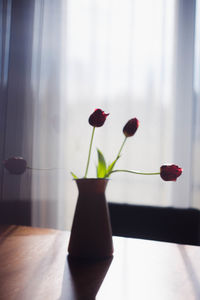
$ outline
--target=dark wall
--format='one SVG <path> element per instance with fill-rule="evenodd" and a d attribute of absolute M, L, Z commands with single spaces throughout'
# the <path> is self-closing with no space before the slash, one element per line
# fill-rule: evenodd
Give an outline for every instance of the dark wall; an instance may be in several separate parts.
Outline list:
<path fill-rule="evenodd" d="M 31 202 L 29 201 L 23 201 L 19 200 L 17 201 L 0 201 L 0 224 L 3 225 L 11 225 L 9 224 L 18 225 L 30 226 L 31 224 Z"/>
<path fill-rule="evenodd" d="M 125 237 L 140 238 L 154 240 L 196 245 L 200 245 L 199 233 L 200 211 L 196 209 L 186 209 L 166 208 L 146 206 L 141 206 L 109 203 L 109 208 L 113 235 Z M 0 224 L 31 225 L 31 201 L 21 201 L 4 201 L 0 202 Z M 48 209 L 52 209 L 51 204 Z"/>
<path fill-rule="evenodd" d="M 113 235 L 128 237 L 141 238 L 162 241 L 196 245 L 200 245 L 199 232 L 200 215 L 200 211 L 196 209 L 185 209 L 167 208 L 146 206 L 126 205 L 119 204 L 109 203 L 109 206 Z"/>

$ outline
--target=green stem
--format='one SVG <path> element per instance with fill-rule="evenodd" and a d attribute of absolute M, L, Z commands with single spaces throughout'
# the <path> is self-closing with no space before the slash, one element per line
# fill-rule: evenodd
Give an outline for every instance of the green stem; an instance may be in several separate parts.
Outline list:
<path fill-rule="evenodd" d="M 116 158 L 112 167 L 112 169 L 113 169 L 117 161 L 120 157 L 120 155 L 126 141 L 127 137 L 126 136 L 121 146 Z M 104 178 L 108 177 L 111 173 L 111 171 L 107 173 L 106 173 L 104 177 Z"/>
<path fill-rule="evenodd" d="M 90 161 L 91 151 L 93 141 L 95 129 L 95 127 L 93 127 L 91 139 L 89 149 L 88 159 L 87 162 L 85 174 L 84 178 L 88 177 L 87 176 L 89 164 Z"/>
<path fill-rule="evenodd" d="M 114 170 L 108 173 L 110 174 L 106 174 L 109 176 L 111 173 L 120 172 L 125 172 L 134 174 L 145 175 L 158 175 L 161 173 L 159 172 L 140 172 L 134 171 L 126 170 L 120 169 L 122 170 Z"/>
<path fill-rule="evenodd" d="M 122 144 L 118 153 L 117 158 L 119 158 L 122 150 L 126 141 L 127 137 L 126 136 Z"/>

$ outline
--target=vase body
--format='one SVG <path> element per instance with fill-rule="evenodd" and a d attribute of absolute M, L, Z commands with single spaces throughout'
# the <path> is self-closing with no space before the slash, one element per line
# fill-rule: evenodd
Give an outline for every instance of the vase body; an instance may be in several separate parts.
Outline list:
<path fill-rule="evenodd" d="M 108 207 L 105 195 L 105 190 L 107 185 L 108 179 L 77 179 L 76 182 L 79 192 L 73 221 L 68 249 L 69 255 L 71 258 L 84 259 L 102 259 L 107 258 L 112 256 L 113 252 L 112 233 L 109 214 Z"/>

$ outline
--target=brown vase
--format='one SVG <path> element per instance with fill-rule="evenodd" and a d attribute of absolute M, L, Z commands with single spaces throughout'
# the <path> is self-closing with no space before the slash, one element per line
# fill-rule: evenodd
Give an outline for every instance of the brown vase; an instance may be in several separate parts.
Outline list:
<path fill-rule="evenodd" d="M 109 214 L 108 207 L 105 195 L 105 190 L 107 185 L 108 179 L 77 179 L 76 182 L 78 189 L 79 193 L 74 216 L 68 249 L 69 255 L 71 258 L 84 259 L 102 259 L 107 258 L 112 256 L 113 252 L 112 233 Z"/>

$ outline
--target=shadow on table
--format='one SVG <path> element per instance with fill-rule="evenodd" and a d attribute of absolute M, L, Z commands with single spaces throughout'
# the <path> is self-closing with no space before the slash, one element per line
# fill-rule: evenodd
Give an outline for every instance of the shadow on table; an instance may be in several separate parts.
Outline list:
<path fill-rule="evenodd" d="M 62 288 L 62 292 L 60 298 L 57 300 L 65 300 L 69 299 L 71 300 L 75 299 L 86 300 L 94 300 L 99 289 L 104 279 L 112 261 L 113 257 L 104 260 L 96 261 L 84 261 L 74 260 L 69 257 L 67 257 L 65 268 L 63 281 Z"/>
<path fill-rule="evenodd" d="M 178 247 L 183 260 L 187 271 L 188 273 L 188 278 L 190 278 L 193 291 L 193 293 L 195 297 L 195 299 L 200 299 L 200 283 L 199 279 L 198 274 L 195 270 L 195 266 L 193 266 L 193 263 L 188 255 L 187 251 L 184 246 L 182 247 L 178 246 L 180 247 Z"/>

